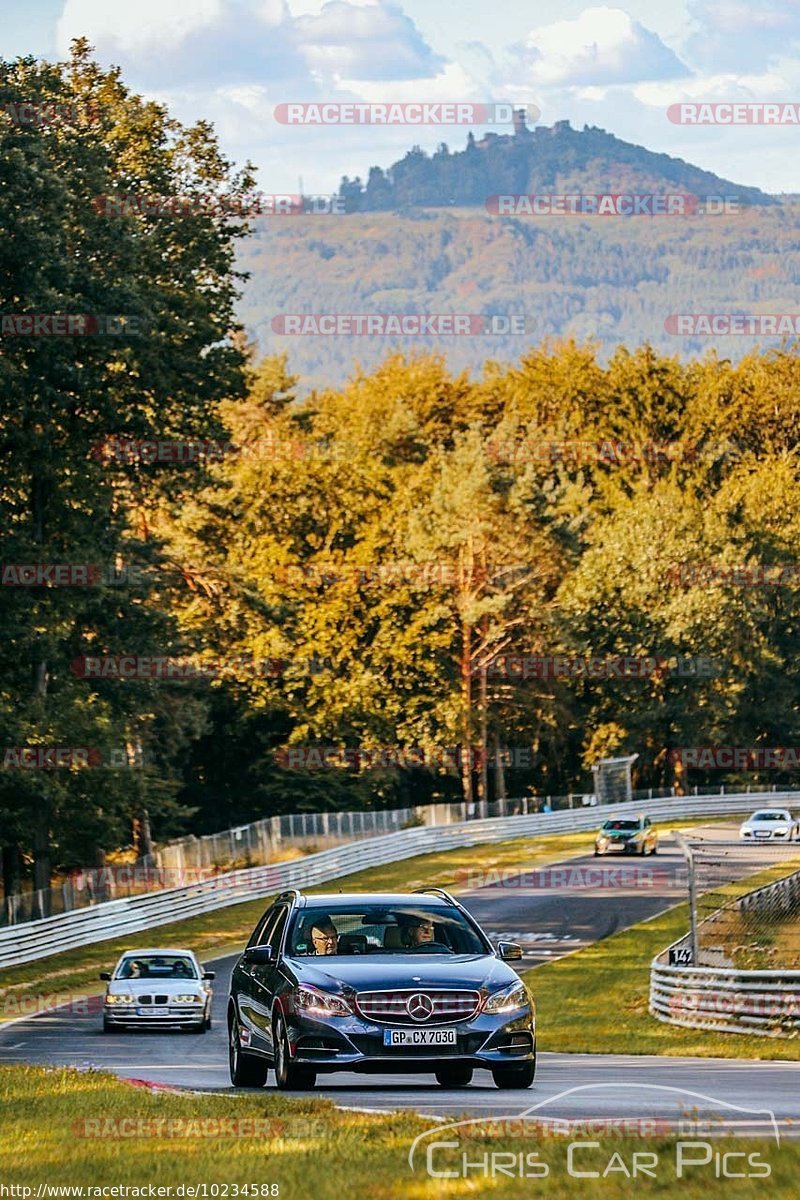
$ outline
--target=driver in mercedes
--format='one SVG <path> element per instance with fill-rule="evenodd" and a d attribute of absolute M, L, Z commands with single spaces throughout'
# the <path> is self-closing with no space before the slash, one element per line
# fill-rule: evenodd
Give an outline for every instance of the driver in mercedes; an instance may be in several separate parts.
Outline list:
<path fill-rule="evenodd" d="M 412 950 L 421 945 L 431 943 L 435 940 L 433 923 L 428 917 L 412 917 L 406 924 L 403 931 L 403 941 L 406 948 Z"/>

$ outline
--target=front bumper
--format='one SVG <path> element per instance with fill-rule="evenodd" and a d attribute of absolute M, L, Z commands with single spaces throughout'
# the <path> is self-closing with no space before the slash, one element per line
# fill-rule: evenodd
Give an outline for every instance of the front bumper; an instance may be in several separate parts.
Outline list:
<path fill-rule="evenodd" d="M 535 1056 L 535 1022 L 531 1010 L 520 1010 L 515 1014 L 479 1014 L 468 1021 L 432 1024 L 431 1028 L 456 1030 L 455 1045 L 387 1047 L 383 1044 L 384 1029 L 409 1027 L 369 1021 L 359 1016 L 333 1017 L 322 1020 L 295 1013 L 287 1017 L 287 1028 L 293 1061 L 311 1067 L 320 1074 L 344 1070 L 368 1073 L 430 1073 L 449 1062 L 488 1068 L 532 1061 Z"/>
<path fill-rule="evenodd" d="M 104 1006 L 103 1019 L 107 1026 L 134 1028 L 194 1028 L 204 1024 L 206 1017 L 205 1006 L 174 1006 L 167 1015 L 140 1015 L 135 1006 Z"/>
<path fill-rule="evenodd" d="M 603 854 L 613 852 L 631 853 L 639 851 L 641 843 L 637 841 L 624 841 L 619 839 L 604 841 L 597 841 L 594 846 L 598 852 Z"/>

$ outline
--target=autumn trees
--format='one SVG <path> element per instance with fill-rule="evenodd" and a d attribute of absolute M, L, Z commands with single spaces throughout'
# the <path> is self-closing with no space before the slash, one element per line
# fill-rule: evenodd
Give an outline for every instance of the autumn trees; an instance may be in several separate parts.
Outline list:
<path fill-rule="evenodd" d="M 36 885 L 48 885 L 51 842 L 56 841 L 58 862 L 85 862 L 95 851 L 129 840 L 132 821 L 149 809 L 155 820 L 177 814 L 175 777 L 185 741 L 198 735 L 203 720 L 190 700 L 175 709 L 152 683 L 88 680 L 70 666 L 85 654 L 169 651 L 179 642 L 169 597 L 172 584 L 159 543 L 152 537 L 150 513 L 196 486 L 196 472 L 186 475 L 104 455 L 108 439 L 195 438 L 221 431 L 216 405 L 241 390 L 241 355 L 229 341 L 235 292 L 232 243 L 241 227 L 206 213 L 164 216 L 108 201 L 122 196 L 181 195 L 247 187 L 248 177 L 233 175 L 206 127 L 182 128 L 159 106 L 130 93 L 114 70 L 105 72 L 94 63 L 85 44 L 77 43 L 69 62 L 55 65 L 28 60 L 0 64 L 0 309 L 3 325 L 0 347 L 0 510 L 4 565 L 12 570 L 0 591 L 0 717 L 4 758 L 0 779 L 0 830 L 6 887 L 13 887 L 21 850 L 34 859 Z M 81 747 L 108 763 L 112 748 L 153 764 L 150 770 L 21 769 L 17 750 L 30 746 Z M 91 586 L 13 585 L 16 564 L 91 565 Z M 125 571 L 140 567 L 134 581 Z"/>

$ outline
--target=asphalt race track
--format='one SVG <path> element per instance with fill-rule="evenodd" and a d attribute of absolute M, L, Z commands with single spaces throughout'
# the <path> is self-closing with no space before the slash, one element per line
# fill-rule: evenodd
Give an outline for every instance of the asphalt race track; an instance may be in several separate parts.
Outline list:
<path fill-rule="evenodd" d="M 538 1105 L 537 1116 L 570 1119 L 652 1117 L 674 1120 L 687 1109 L 723 1114 L 721 1102 L 774 1113 L 785 1133 L 800 1125 L 800 1064 L 742 1060 L 628 1056 L 540 1054 L 536 1083 L 528 1092 L 507 1092 L 495 1088 L 488 1072 L 477 1071 L 470 1088 L 445 1090 L 430 1076 L 368 1076 L 346 1073 L 322 1077 L 315 1093 L 350 1107 L 382 1109 L 412 1108 L 440 1119 L 463 1113 L 484 1116 L 517 1115 Z M 494 940 L 502 935 L 523 943 L 526 968 L 580 948 L 682 901 L 686 894 L 683 860 L 671 838 L 662 835 L 658 856 L 643 858 L 585 856 L 553 867 L 467 878 L 467 884 L 484 883 L 458 895 Z M 12 1024 L 0 1033 L 0 1062 L 99 1067 L 140 1081 L 205 1090 L 229 1090 L 225 1017 L 229 976 L 235 956 L 217 961 L 212 1031 L 203 1036 L 165 1032 L 101 1033 L 100 997 L 92 998 L 87 1010 L 62 1009 Z M 769 1132 L 771 1125 L 767 1112 L 752 1116 L 729 1111 L 728 1118 Z"/>

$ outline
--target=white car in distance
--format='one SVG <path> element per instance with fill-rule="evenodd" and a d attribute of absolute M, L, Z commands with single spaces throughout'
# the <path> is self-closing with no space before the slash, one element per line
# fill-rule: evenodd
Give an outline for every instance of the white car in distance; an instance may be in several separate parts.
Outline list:
<path fill-rule="evenodd" d="M 779 841 L 783 842 L 800 841 L 800 821 L 794 817 L 788 809 L 760 809 L 753 813 L 740 827 L 739 836 L 741 841 Z"/>

